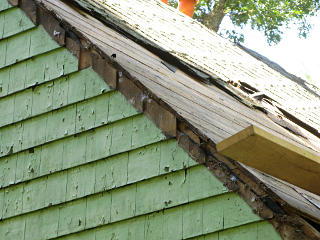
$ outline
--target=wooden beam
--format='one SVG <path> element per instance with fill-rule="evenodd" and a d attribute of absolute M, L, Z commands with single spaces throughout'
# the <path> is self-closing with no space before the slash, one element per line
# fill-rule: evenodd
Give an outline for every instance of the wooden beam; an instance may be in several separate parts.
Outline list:
<path fill-rule="evenodd" d="M 217 144 L 217 151 L 221 154 L 235 160 L 273 176 L 286 181 L 316 194 L 320 195 L 320 155 L 299 147 L 255 126 L 251 126 L 224 140 Z"/>

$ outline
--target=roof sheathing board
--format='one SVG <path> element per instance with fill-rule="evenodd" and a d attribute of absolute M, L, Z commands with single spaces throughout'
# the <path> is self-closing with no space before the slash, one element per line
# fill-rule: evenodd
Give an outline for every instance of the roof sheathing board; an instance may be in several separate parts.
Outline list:
<path fill-rule="evenodd" d="M 312 127 L 318 134 L 320 130 L 320 123 L 315 114 L 320 116 L 320 106 L 318 103 L 320 99 L 320 90 L 314 86 L 309 85 L 301 80 L 300 84 L 284 76 L 285 75 L 271 68 L 264 63 L 255 59 L 233 43 L 221 38 L 216 34 L 210 31 L 203 26 L 189 18 L 182 15 L 175 10 L 164 5 L 156 0 L 149 0 L 145 1 L 139 0 L 132 1 L 126 0 L 120 2 L 115 0 L 106 1 L 100 0 L 72 0 L 77 4 L 81 5 L 85 9 L 89 10 L 92 14 L 99 15 L 101 20 L 110 25 L 114 26 L 134 38 L 139 42 L 163 53 L 167 53 L 180 60 L 174 64 L 185 66 L 190 72 L 208 80 L 217 82 L 228 89 L 232 87 L 225 85 L 229 82 L 242 82 L 254 87 L 272 99 L 274 104 L 295 116 Z M 165 54 L 169 61 L 173 60 Z M 306 104 L 311 107 L 306 108 Z"/>
<path fill-rule="evenodd" d="M 271 130 L 281 137 L 289 138 L 304 148 L 307 146 L 313 150 L 317 149 L 320 153 L 320 148 L 313 146 L 320 146 L 320 140 L 306 131 L 304 131 L 308 137 L 305 139 L 290 133 L 282 127 L 277 126 L 261 112 L 254 111 L 241 104 L 216 88 L 212 91 L 212 86 L 195 81 L 178 70 L 174 73 L 165 67 L 157 55 L 151 53 L 145 49 L 146 46 L 133 45 L 131 40 L 122 35 L 124 31 L 117 28 L 122 34 L 118 34 L 113 31 L 96 19 L 85 13 L 77 13 L 73 18 L 69 13 L 70 10 L 64 9 L 55 1 L 48 0 L 44 3 L 58 11 L 61 17 L 71 21 L 74 27 L 93 44 L 98 47 L 109 56 L 115 54 L 117 57 L 116 61 L 126 69 L 144 85 L 175 110 L 181 116 L 186 119 L 191 123 L 199 123 L 194 125 L 205 135 L 210 138 L 216 143 L 250 125 L 254 124 Z M 90 14 L 100 19 L 102 16 L 95 12 L 96 8 L 89 7 Z M 233 121 L 232 132 L 227 125 L 225 116 Z M 194 110 L 194 104 L 205 107 L 202 110 L 199 106 L 198 114 Z M 186 103 L 176 98 L 182 96 L 177 94 L 180 90 Z M 174 87 L 173 95 L 169 94 Z M 118 20 L 121 27 L 123 22 Z M 215 124 L 222 125 L 217 128 Z M 183 96 L 184 93 L 188 93 L 187 96 Z M 191 117 L 197 116 L 197 120 Z M 210 129 L 215 129 L 215 131 L 210 131 Z M 129 30 L 136 34 L 133 30 Z M 153 76 L 157 76 L 156 80 Z"/>

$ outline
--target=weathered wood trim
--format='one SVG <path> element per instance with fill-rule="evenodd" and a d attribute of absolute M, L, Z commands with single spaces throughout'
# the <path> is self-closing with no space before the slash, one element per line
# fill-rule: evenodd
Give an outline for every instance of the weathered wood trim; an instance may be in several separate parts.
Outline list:
<path fill-rule="evenodd" d="M 19 0 L 19 8 L 21 8 L 31 20 L 35 25 L 38 25 L 38 20 L 37 5 L 33 2 L 28 1 L 30 0 Z"/>
<path fill-rule="evenodd" d="M 19 2 L 19 0 L 8 0 L 9 3 L 13 6 L 18 6 Z"/>
<path fill-rule="evenodd" d="M 315 240 L 320 238 L 320 233 L 308 223 L 295 213 L 287 203 L 281 199 L 269 189 L 258 179 L 246 170 L 238 163 L 215 152 L 215 146 L 204 144 L 200 145 L 194 142 L 184 133 L 178 130 L 178 143 L 184 150 L 190 153 L 191 149 L 201 149 L 205 146 L 205 162 L 203 162 L 203 158 L 190 154 L 193 159 L 198 162 L 205 165 L 219 180 L 223 182 L 226 187 L 240 195 L 254 211 L 257 214 L 262 218 L 270 221 L 270 222 L 279 233 L 283 239 L 293 240 L 310 239 Z"/>
<path fill-rule="evenodd" d="M 314 229 L 311 225 L 290 211 L 290 207 L 282 200 L 270 190 L 260 181 L 239 164 L 232 160 L 224 157 L 216 152 L 216 147 L 214 143 L 193 126 L 184 119 L 175 111 L 139 82 L 139 80 L 134 78 L 113 59 L 112 59 L 96 46 L 92 45 L 82 34 L 78 32 L 68 23 L 57 17 L 54 13 L 49 11 L 41 2 L 35 2 L 43 16 L 39 18 L 39 23 L 45 27 L 50 35 L 59 43 L 65 44 L 72 54 L 80 58 L 85 55 L 86 60 L 84 66 L 92 66 L 100 76 L 105 74 L 102 68 L 107 65 L 114 68 L 111 72 L 118 71 L 118 77 L 115 82 L 114 78 L 107 80 L 103 77 L 106 82 L 111 82 L 110 87 L 118 89 L 139 111 L 144 111 L 166 134 L 166 130 L 173 134 L 174 125 L 173 122 L 176 121 L 176 133 L 175 135 L 179 145 L 195 160 L 204 165 L 231 190 L 237 192 L 258 215 L 262 218 L 270 221 L 283 239 L 297 239 L 301 240 L 308 239 L 320 239 L 320 233 Z M 170 126 L 166 126 L 166 122 L 156 120 L 156 110 L 168 115 Z M 52 29 L 56 30 L 54 26 L 63 29 L 63 34 L 57 38 Z M 55 23 L 53 24 L 47 20 L 43 20 L 45 15 Z M 149 100 L 152 104 L 148 107 L 143 104 Z M 82 41 L 77 41 L 74 37 L 75 36 Z M 24 1 L 34 2 L 34 0 L 26 0 Z M 125 81 L 119 81 L 121 77 Z M 83 43 L 88 43 L 85 47 Z"/>
<path fill-rule="evenodd" d="M 273 219 L 270 221 L 278 232 L 283 234 L 281 236 L 285 239 L 295 240 L 306 239 L 311 239 L 313 240 L 320 239 L 320 235 L 318 231 L 314 228 L 313 227 L 309 227 L 310 225 L 305 220 L 300 217 L 297 217 L 293 215 L 286 215 L 284 216 L 277 216 Z"/>
<path fill-rule="evenodd" d="M 82 70 L 91 66 L 92 66 L 93 60 L 93 56 L 91 52 L 87 49 L 83 47 L 80 47 L 79 62 L 79 70 Z"/>
<path fill-rule="evenodd" d="M 80 45 L 76 40 L 69 36 L 66 36 L 66 48 L 71 52 L 73 56 L 77 57 L 79 60 L 80 56 Z"/>
<path fill-rule="evenodd" d="M 179 125 L 178 126 L 179 130 L 185 134 L 196 143 L 199 144 L 201 143 L 201 139 L 200 138 L 187 124 L 183 122 L 179 122 Z"/>
<path fill-rule="evenodd" d="M 153 121 L 159 128 L 163 130 L 163 131 L 167 137 L 175 137 L 176 135 L 177 121 L 175 116 L 170 112 L 164 108 L 159 105 L 156 101 L 150 98 L 146 101 L 145 106 L 145 112 L 148 117 L 153 120 Z"/>
<path fill-rule="evenodd" d="M 143 112 L 143 103 L 145 96 L 142 90 L 136 86 L 136 85 L 120 72 L 119 73 L 119 78 L 117 84 L 117 88 L 126 98 L 138 111 L 139 112 Z"/>
<path fill-rule="evenodd" d="M 93 56 L 92 65 L 93 68 L 100 76 L 109 86 L 112 89 L 116 89 L 117 87 L 117 83 L 118 73 L 117 69 L 110 65 L 106 59 L 102 57 L 98 54 L 94 54 Z"/>
<path fill-rule="evenodd" d="M 39 7 L 38 12 L 39 24 L 41 24 L 49 34 L 60 46 L 64 46 L 65 44 L 65 31 L 63 27 L 61 27 L 59 21 L 51 15 L 44 9 Z M 29 2 L 31 2 L 28 0 L 24 0 Z"/>
<path fill-rule="evenodd" d="M 9 3 L 14 6 L 19 6 L 19 8 L 25 12 L 25 13 L 31 20 L 35 25 L 41 24 L 52 38 L 61 46 L 65 46 L 65 30 L 60 25 L 60 21 L 50 14 L 48 14 L 48 12 L 45 8 L 41 7 L 39 7 L 38 3 L 32 0 L 9 0 Z"/>
<path fill-rule="evenodd" d="M 300 187 L 316 194 L 320 194 L 319 184 L 320 178 L 320 156 L 292 144 L 256 126 L 251 126 L 218 143 L 217 148 L 218 152 L 228 157 L 236 160 L 270 175 L 286 181 L 296 186 Z M 282 170 L 286 168 L 286 172 Z"/>

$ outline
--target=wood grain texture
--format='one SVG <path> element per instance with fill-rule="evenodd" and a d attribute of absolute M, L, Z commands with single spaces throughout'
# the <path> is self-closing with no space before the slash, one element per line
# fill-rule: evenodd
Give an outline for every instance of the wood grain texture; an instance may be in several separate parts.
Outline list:
<path fill-rule="evenodd" d="M 318 142 L 320 147 L 320 140 L 312 135 L 302 130 L 310 139 L 315 144 L 311 145 L 307 141 L 286 131 L 274 123 L 263 114 L 257 111 L 248 108 L 222 91 L 217 88 L 207 86 L 195 81 L 182 72 L 173 73 L 161 63 L 161 59 L 137 44 L 114 31 L 108 28 L 100 22 L 88 15 L 80 13 L 58 1 L 50 0 L 43 2 L 51 9 L 64 19 L 69 22 L 88 38 L 91 42 L 99 47 L 108 55 L 116 54 L 116 61 L 151 91 L 173 108 L 177 110 L 182 117 L 191 122 L 196 122 L 206 120 L 203 124 L 196 124 L 197 128 L 210 136 L 214 142 L 220 141 L 253 124 L 257 125 L 272 131 L 278 136 L 298 143 L 299 144 L 318 150 L 317 144 Z M 217 131 L 206 131 L 210 129 L 203 126 L 209 125 L 217 125 L 217 127 L 211 126 Z"/>
<path fill-rule="evenodd" d="M 274 177 L 245 166 L 252 174 L 262 181 L 279 196 L 285 201 L 292 207 L 297 210 L 302 212 L 309 218 L 318 223 L 320 223 L 320 197 L 305 190 L 283 181 Z"/>
<path fill-rule="evenodd" d="M 309 152 L 283 140 L 255 126 L 251 126 L 238 133 L 222 141 L 217 144 L 217 151 L 223 155 L 273 176 L 284 180 L 299 187 L 319 195 L 320 191 L 318 183 L 320 180 L 320 155 Z"/>
<path fill-rule="evenodd" d="M 229 192 L 205 167 L 196 165 L 185 152 L 170 141 L 164 141 L 164 136 L 158 128 L 143 115 L 126 115 L 132 108 L 117 91 L 95 96 L 91 99 L 83 99 L 83 93 L 101 91 L 99 81 L 103 83 L 98 76 L 88 86 L 92 85 L 92 89 L 83 90 L 84 78 L 74 78 L 79 80 L 79 86 L 65 84 L 67 79 L 58 85 L 58 96 L 54 95 L 57 109 L 42 113 L 44 117 L 26 126 L 16 123 L 12 123 L 19 131 L 10 136 L 10 131 L 4 131 L 4 140 L 18 143 L 21 132 L 30 131 L 23 139 L 35 143 L 44 133 L 46 137 L 44 143 L 19 152 L 14 153 L 14 148 L 9 150 L 10 154 L 0 158 L 0 166 L 4 173 L 1 177 L 5 183 L 4 189 L 0 191 L 0 204 L 4 209 L 4 220 L 0 222 L 0 237 L 11 240 L 19 239 L 30 240 L 58 238 L 63 239 L 103 239 L 108 238 L 133 239 L 168 239 L 166 233 L 170 233 L 170 239 L 188 239 L 201 236 L 211 239 L 217 234 L 227 239 L 238 236 L 244 239 L 249 236 L 264 239 L 268 231 L 268 239 L 279 239 L 278 235 L 269 222 L 261 220 L 237 194 Z M 24 99 L 30 102 L 29 92 L 31 87 L 19 90 L 19 100 Z M 30 114 L 30 110 L 25 112 L 17 106 L 13 112 L 13 119 Z M 59 138 L 66 125 L 74 127 L 70 134 Z M 51 96 L 47 91 L 39 91 L 35 86 L 34 91 L 44 97 Z M 35 112 L 42 110 L 46 107 L 39 102 L 34 105 Z M 96 125 L 96 122 L 104 122 L 107 115 L 112 123 L 108 125 Z M 207 130 L 212 131 L 211 118 L 205 118 Z M 47 140 L 47 132 L 41 128 L 45 123 L 49 127 L 50 133 Z M 218 110 L 216 115 L 224 117 L 224 108 Z M 245 125 L 235 117 L 229 122 Z M 71 122 L 75 107 L 76 125 Z M 69 96 L 74 104 L 68 105 Z M 203 101 L 204 112 L 208 109 Z M 193 103 L 197 101 L 190 93 Z M 108 113 L 101 111 L 95 109 L 105 109 Z M 196 114 L 191 108 L 189 114 Z M 132 68 L 135 72 L 142 69 Z M 153 71 L 148 77 L 155 76 Z M 52 80 L 58 82 L 61 78 Z"/>
<path fill-rule="evenodd" d="M 96 16 L 109 25 L 119 28 L 129 36 L 147 47 L 149 46 L 156 51 L 164 53 L 168 58 L 173 56 L 178 60 L 181 65 L 194 71 L 201 70 L 214 78 L 218 78 L 227 83 L 231 81 L 239 83 L 244 83 L 257 89 L 265 94 L 273 100 L 273 104 L 285 110 L 316 129 L 319 134 L 320 128 L 319 118 L 312 113 L 319 115 L 319 107 L 320 89 L 315 86 L 297 78 L 293 79 L 270 67 L 263 62 L 256 59 L 233 43 L 225 39 L 221 38 L 216 34 L 197 22 L 187 17 L 182 14 L 178 14 L 174 9 L 163 5 L 156 0 L 134 0 L 134 4 L 129 0 L 125 0 L 120 3 L 116 0 L 107 1 L 101 0 L 94 0 L 90 1 L 82 0 L 72 0 L 77 4 L 96 13 Z M 153 22 L 157 22 L 156 26 Z"/>

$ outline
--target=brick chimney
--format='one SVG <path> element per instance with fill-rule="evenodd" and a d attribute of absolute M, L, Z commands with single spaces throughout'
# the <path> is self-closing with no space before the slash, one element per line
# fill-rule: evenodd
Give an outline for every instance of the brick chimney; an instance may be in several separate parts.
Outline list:
<path fill-rule="evenodd" d="M 190 17 L 192 17 L 194 13 L 194 9 L 196 4 L 197 4 L 199 0 L 179 0 L 179 11 L 180 11 L 185 14 L 189 16 Z M 167 4 L 168 4 L 168 0 L 160 0 L 163 2 Z"/>

